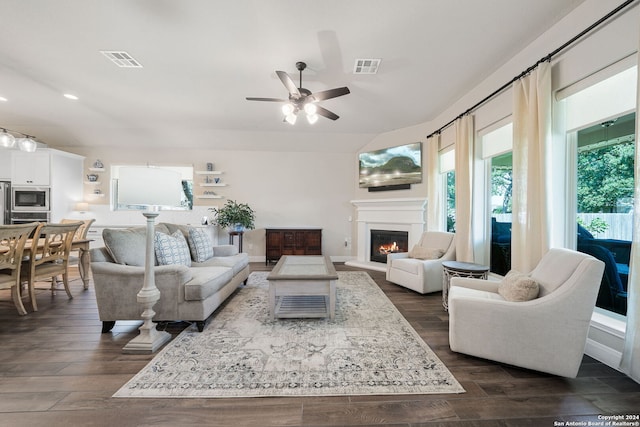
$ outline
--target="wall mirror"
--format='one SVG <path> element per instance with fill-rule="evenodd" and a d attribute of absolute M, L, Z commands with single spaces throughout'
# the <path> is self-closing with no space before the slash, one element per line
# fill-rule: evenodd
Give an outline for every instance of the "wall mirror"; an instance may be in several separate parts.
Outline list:
<path fill-rule="evenodd" d="M 180 185 L 182 189 L 181 201 L 174 206 L 162 206 L 163 210 L 193 210 L 193 166 L 152 166 L 155 168 L 173 171 L 177 173 L 180 178 Z M 126 168 L 137 167 L 144 168 L 149 165 L 111 165 L 111 204 L 112 210 L 146 210 L 145 206 L 125 204 L 119 194 L 124 194 L 127 190 L 118 187 L 124 184 L 119 180 L 121 168 Z"/>

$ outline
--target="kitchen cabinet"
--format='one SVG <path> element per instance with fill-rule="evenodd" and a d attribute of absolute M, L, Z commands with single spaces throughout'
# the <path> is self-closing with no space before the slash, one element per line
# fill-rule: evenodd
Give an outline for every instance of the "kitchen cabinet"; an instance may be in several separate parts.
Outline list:
<path fill-rule="evenodd" d="M 265 237 L 266 245 L 266 261 L 267 265 L 271 261 L 278 261 L 282 255 L 322 255 L 322 229 L 318 228 L 267 228 Z"/>
<path fill-rule="evenodd" d="M 50 162 L 51 156 L 49 152 L 38 151 L 34 153 L 18 152 L 14 152 L 12 156 L 11 181 L 13 186 L 51 186 L 50 173 Z"/>

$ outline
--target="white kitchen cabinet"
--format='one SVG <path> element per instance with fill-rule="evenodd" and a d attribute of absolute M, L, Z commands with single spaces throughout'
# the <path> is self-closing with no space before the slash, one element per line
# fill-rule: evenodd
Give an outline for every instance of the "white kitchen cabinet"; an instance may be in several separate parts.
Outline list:
<path fill-rule="evenodd" d="M 51 180 L 50 176 L 51 166 L 51 154 L 47 151 L 39 151 L 34 153 L 18 152 L 14 152 L 12 156 L 11 181 L 13 186 L 51 186 Z"/>

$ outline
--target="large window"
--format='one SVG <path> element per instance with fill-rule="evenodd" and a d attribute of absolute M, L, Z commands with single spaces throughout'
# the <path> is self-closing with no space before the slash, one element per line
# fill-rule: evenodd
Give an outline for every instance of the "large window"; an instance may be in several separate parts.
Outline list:
<path fill-rule="evenodd" d="M 456 211 L 455 210 L 455 150 L 449 150 L 447 151 L 443 151 L 440 155 L 440 172 L 443 177 L 442 181 L 444 186 L 444 203 L 446 223 L 446 230 L 449 232 L 455 232 Z"/>
<path fill-rule="evenodd" d="M 480 138 L 482 146 L 482 155 L 489 169 L 489 181 L 487 185 L 489 215 L 491 219 L 490 233 L 490 248 L 489 252 L 491 272 L 502 275 L 506 274 L 511 269 L 511 239 L 512 217 L 513 169 L 512 153 L 513 127 L 511 122 L 506 123 L 500 122 L 480 134 Z"/>
<path fill-rule="evenodd" d="M 577 205 L 577 250 L 591 254 L 605 262 L 605 273 L 596 305 L 601 308 L 621 314 L 626 315 L 629 267 L 630 260 L 634 186 L 635 112 L 623 116 L 608 120 L 577 132 L 577 176 L 576 183 Z"/>
<path fill-rule="evenodd" d="M 635 119 L 637 68 L 633 65 L 613 75 L 609 73 L 596 83 L 586 87 L 580 84 L 576 90 L 568 89 L 568 94 L 558 93 L 559 97 L 565 99 L 568 152 L 569 187 L 570 193 L 569 204 L 568 229 L 575 232 L 574 244 L 577 250 L 592 255 L 605 263 L 605 269 L 595 305 L 600 309 L 626 316 L 627 292 L 632 284 L 628 281 L 630 262 L 634 187 L 634 152 L 636 144 Z"/>

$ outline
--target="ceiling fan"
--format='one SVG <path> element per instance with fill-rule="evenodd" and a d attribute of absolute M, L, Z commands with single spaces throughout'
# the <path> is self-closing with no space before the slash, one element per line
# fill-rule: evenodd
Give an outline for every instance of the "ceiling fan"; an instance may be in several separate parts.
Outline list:
<path fill-rule="evenodd" d="M 282 108 L 283 114 L 286 116 L 284 120 L 293 125 L 296 121 L 297 115 L 300 111 L 304 111 L 310 124 L 316 123 L 319 115 L 336 121 L 340 117 L 332 112 L 318 105 L 316 102 L 345 95 L 351 93 L 347 87 L 343 87 L 326 90 L 313 93 L 307 89 L 302 87 L 302 73 L 307 65 L 303 62 L 297 62 L 296 67 L 300 74 L 300 87 L 297 87 L 293 81 L 287 73 L 283 71 L 276 71 L 276 73 L 289 93 L 289 99 L 247 97 L 246 100 L 255 101 L 280 102 L 285 103 Z"/>

